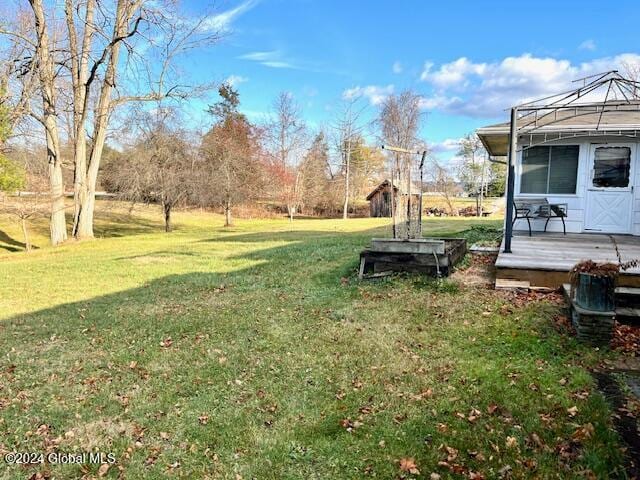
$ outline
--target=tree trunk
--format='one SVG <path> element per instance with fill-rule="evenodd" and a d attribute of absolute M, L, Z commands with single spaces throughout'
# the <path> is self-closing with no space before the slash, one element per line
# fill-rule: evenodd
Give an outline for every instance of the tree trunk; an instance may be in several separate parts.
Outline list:
<path fill-rule="evenodd" d="M 50 189 L 51 199 L 50 235 L 52 245 L 57 245 L 62 243 L 67 240 L 67 233 L 65 211 L 65 205 L 64 190 L 62 172 L 60 161 L 52 159 L 50 154 L 49 167 Z"/>
<path fill-rule="evenodd" d="M 171 215 L 172 205 L 169 203 L 164 202 L 163 205 L 164 218 L 165 226 L 165 232 L 171 232 L 172 230 Z"/>
<path fill-rule="evenodd" d="M 57 245 L 67 240 L 67 233 L 65 215 L 64 190 L 59 135 L 57 125 L 56 97 L 54 63 L 50 53 L 48 33 L 42 0 L 29 0 L 34 14 L 34 22 L 36 33 L 37 45 L 35 54 L 39 65 L 38 72 L 43 105 L 42 121 L 45 130 L 51 203 L 50 230 L 51 244 Z"/>
<path fill-rule="evenodd" d="M 94 14 L 95 0 L 87 0 L 85 8 L 84 26 L 81 31 L 82 37 L 81 46 L 78 45 L 76 25 L 74 19 L 75 8 L 72 0 L 65 0 L 65 12 L 69 41 L 69 49 L 71 64 L 71 75 L 73 95 L 73 129 L 74 151 L 74 217 L 72 235 L 77 238 L 84 236 L 79 234 L 79 226 L 81 213 L 86 204 L 88 191 L 86 182 L 87 160 L 86 130 L 85 125 L 89 107 L 88 98 L 90 85 L 88 81 L 88 64 L 94 30 L 93 18 Z"/>
<path fill-rule="evenodd" d="M 349 133 L 349 137 L 347 141 L 347 150 L 345 160 L 346 167 L 345 174 L 345 195 L 343 209 L 343 219 L 347 220 L 348 216 L 348 207 L 349 193 L 350 171 L 350 162 L 351 148 L 351 144 L 350 131 Z"/>
<path fill-rule="evenodd" d="M 113 44 L 109 53 L 108 61 L 104 77 L 102 81 L 99 98 L 95 109 L 93 133 L 93 145 L 89 157 L 84 180 L 86 191 L 83 202 L 79 206 L 78 222 L 75 234 L 77 238 L 94 238 L 93 225 L 97 179 L 100 164 L 106 137 L 109 117 L 112 102 L 111 95 L 115 83 L 116 71 L 118 64 L 121 41 L 126 34 L 131 13 L 125 0 L 118 0 L 115 14 L 116 18 L 112 36 L 112 40 L 121 39 Z M 82 202 L 81 195 L 78 199 Z"/>
<path fill-rule="evenodd" d="M 232 217 L 231 206 L 231 202 L 228 198 L 225 202 L 224 211 L 225 209 L 225 225 L 223 226 L 227 227 L 232 226 Z"/>
<path fill-rule="evenodd" d="M 26 252 L 30 252 L 32 248 L 31 246 L 30 239 L 28 232 L 27 219 L 22 217 L 21 221 L 25 247 Z"/>

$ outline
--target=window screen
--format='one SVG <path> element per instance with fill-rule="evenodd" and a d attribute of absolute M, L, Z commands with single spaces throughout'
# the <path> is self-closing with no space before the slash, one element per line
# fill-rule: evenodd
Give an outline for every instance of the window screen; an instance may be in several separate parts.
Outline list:
<path fill-rule="evenodd" d="M 575 145 L 569 146 L 542 146 L 529 148 L 524 151 L 522 160 L 521 193 L 558 194 L 574 194 L 576 190 L 578 163 L 579 147 Z"/>
<path fill-rule="evenodd" d="M 630 147 L 598 147 L 595 151 L 593 179 L 593 186 L 598 187 L 627 187 L 629 184 L 630 170 Z"/>
<path fill-rule="evenodd" d="M 549 147 L 534 147 L 523 151 L 523 159 L 521 185 L 521 193 L 547 193 L 547 187 L 549 164 Z"/>

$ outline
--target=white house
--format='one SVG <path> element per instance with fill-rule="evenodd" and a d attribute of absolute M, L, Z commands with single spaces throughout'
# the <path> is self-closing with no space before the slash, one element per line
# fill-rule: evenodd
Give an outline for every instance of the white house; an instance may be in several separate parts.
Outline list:
<path fill-rule="evenodd" d="M 640 161 L 638 145 L 640 141 L 640 111 L 637 105 L 620 106 L 615 110 L 602 112 L 594 111 L 574 116 L 574 112 L 563 110 L 540 120 L 534 131 L 528 132 L 524 126 L 529 121 L 525 118 L 517 119 L 521 127 L 519 134 L 515 163 L 514 198 L 546 198 L 550 203 L 566 204 L 568 208 L 566 220 L 567 232 L 580 233 L 586 232 L 640 235 Z M 491 156 L 507 156 L 510 123 L 504 123 L 482 128 L 476 131 Z M 562 222 L 551 220 L 548 225 L 548 231 L 562 231 Z M 545 218 L 532 221 L 532 229 L 541 230 L 544 226 Z M 526 221 L 518 220 L 514 226 L 515 230 L 527 229 Z M 554 121 L 559 115 L 567 118 Z"/>
<path fill-rule="evenodd" d="M 507 204 L 529 201 L 533 204 L 541 201 L 566 206 L 566 225 L 567 235 L 563 235 L 563 224 L 558 218 L 549 219 L 547 231 L 552 234 L 542 234 L 547 218 L 529 218 L 534 235 L 522 235 L 521 230 L 528 230 L 527 220 L 511 221 L 512 208 L 507 210 L 504 241 L 496 263 L 497 279 L 522 280 L 534 285 L 557 287 L 568 280 L 567 272 L 580 260 L 617 261 L 616 246 L 626 260 L 640 258 L 640 201 L 640 83 L 626 79 L 613 70 L 584 80 L 583 85 L 577 89 L 513 107 L 510 122 L 479 128 L 477 134 L 492 157 L 507 157 L 509 166 Z M 625 272 L 624 284 L 640 287 L 640 268 Z"/>

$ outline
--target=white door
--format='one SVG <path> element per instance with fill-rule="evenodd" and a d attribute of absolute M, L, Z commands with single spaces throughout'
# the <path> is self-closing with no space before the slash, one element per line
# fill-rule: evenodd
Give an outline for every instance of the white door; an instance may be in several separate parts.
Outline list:
<path fill-rule="evenodd" d="M 587 186 L 585 230 L 589 231 L 607 233 L 631 233 L 633 202 L 633 178 L 635 151 L 635 145 L 623 144 L 593 144 L 591 151 L 591 167 L 589 181 Z"/>

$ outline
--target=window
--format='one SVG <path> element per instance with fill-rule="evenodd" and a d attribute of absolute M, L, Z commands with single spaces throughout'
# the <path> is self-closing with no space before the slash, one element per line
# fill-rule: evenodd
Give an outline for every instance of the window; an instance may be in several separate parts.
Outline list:
<path fill-rule="evenodd" d="M 595 151 L 593 178 L 593 187 L 626 187 L 629 185 L 630 171 L 630 156 L 631 152 L 629 147 L 597 147 Z"/>
<path fill-rule="evenodd" d="M 568 146 L 544 146 L 532 147 L 524 150 L 522 160 L 522 171 L 520 193 L 543 194 L 575 194 L 577 177 L 578 165 L 579 146 L 575 145 Z"/>

